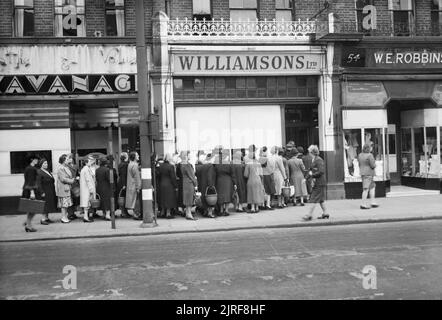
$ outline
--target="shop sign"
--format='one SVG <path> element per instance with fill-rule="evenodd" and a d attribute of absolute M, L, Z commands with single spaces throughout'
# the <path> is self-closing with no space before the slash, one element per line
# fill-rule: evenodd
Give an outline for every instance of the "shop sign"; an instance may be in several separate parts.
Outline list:
<path fill-rule="evenodd" d="M 321 67 L 321 55 L 317 54 L 301 53 L 271 54 L 265 53 L 251 54 L 247 53 L 225 54 L 216 54 L 212 53 L 202 54 L 174 54 L 174 75 L 193 75 L 202 73 L 206 75 L 234 75 L 283 74 L 319 74 Z"/>
<path fill-rule="evenodd" d="M 40 94 L 102 94 L 111 93 L 133 93 L 137 91 L 136 75 L 132 74 L 119 74 L 117 75 L 32 75 L 0 76 L 0 95 Z"/>
<path fill-rule="evenodd" d="M 418 49 L 414 50 L 406 49 L 368 49 L 367 60 L 367 67 L 392 68 L 442 68 L 442 50 L 434 49 Z"/>
<path fill-rule="evenodd" d="M 136 73 L 136 47 L 131 45 L 97 45 L 93 44 L 83 45 L 32 45 L 0 46 L 0 75 L 67 74 L 111 74 Z M 148 57 L 150 54 L 148 50 Z"/>
<path fill-rule="evenodd" d="M 388 95 L 386 91 L 382 82 L 374 81 L 353 81 L 351 82 L 346 82 L 343 87 L 343 91 L 344 105 L 350 107 L 376 107 L 383 106 L 388 99 Z"/>

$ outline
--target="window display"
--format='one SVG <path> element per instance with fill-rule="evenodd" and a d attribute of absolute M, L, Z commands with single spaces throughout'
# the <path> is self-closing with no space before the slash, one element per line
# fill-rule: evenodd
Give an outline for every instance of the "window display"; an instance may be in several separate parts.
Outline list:
<path fill-rule="evenodd" d="M 362 181 L 359 171 L 358 155 L 361 153 L 363 144 L 369 144 L 372 148 L 372 152 L 376 161 L 375 176 L 374 181 L 382 181 L 389 178 L 388 171 L 388 163 L 385 159 L 384 141 L 386 132 L 386 128 L 363 128 L 361 129 L 350 129 L 344 130 L 344 153 L 345 151 L 344 160 L 345 182 L 358 182 Z"/>
<path fill-rule="evenodd" d="M 440 171 L 440 161 L 438 156 L 437 147 L 437 127 L 425 127 L 426 135 L 426 142 L 424 146 L 424 151 L 427 162 L 426 166 L 427 174 L 427 178 L 438 178 Z"/>
<path fill-rule="evenodd" d="M 412 160 L 412 141 L 411 128 L 403 128 L 405 129 L 401 129 L 401 138 L 402 144 L 401 142 L 402 171 L 402 175 L 405 176 L 413 176 L 415 175 L 414 164 Z"/>

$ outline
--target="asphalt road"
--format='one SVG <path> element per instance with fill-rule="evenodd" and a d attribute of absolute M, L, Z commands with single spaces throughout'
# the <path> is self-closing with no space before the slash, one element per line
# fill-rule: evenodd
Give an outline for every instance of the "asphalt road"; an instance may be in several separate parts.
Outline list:
<path fill-rule="evenodd" d="M 429 221 L 322 227 L 260 230 L 102 239 L 46 241 L 31 243 L 5 243 L 0 245 L 0 299 L 226 299 L 442 299 L 442 221 Z M 77 289 L 63 289 L 63 268 L 67 265 L 75 266 L 77 273 Z M 363 267 L 370 264 L 376 268 L 376 289 L 363 289 Z"/>

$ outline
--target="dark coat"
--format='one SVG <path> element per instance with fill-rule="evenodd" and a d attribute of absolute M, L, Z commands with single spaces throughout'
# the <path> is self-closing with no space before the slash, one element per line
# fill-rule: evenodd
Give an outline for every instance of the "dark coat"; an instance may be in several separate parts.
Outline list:
<path fill-rule="evenodd" d="M 183 177 L 182 197 L 184 206 L 191 206 L 193 205 L 194 193 L 195 187 L 197 187 L 197 181 L 193 167 L 191 164 L 187 163 L 188 164 L 181 164 L 181 170 Z"/>
<path fill-rule="evenodd" d="M 201 198 L 202 202 L 203 208 L 207 208 L 209 207 L 205 198 L 206 191 L 208 187 L 212 187 L 215 186 L 216 182 L 216 174 L 214 165 L 210 163 L 206 163 L 208 164 L 200 164 L 196 165 L 196 173 L 198 184 L 198 191 L 201 192 L 202 196 Z"/>
<path fill-rule="evenodd" d="M 101 201 L 101 205 L 100 209 L 106 211 L 110 210 L 111 202 L 111 197 L 112 191 L 110 181 L 110 169 L 106 166 L 100 166 L 95 172 L 97 184 L 96 188 L 97 194 L 99 194 Z"/>
<path fill-rule="evenodd" d="M 233 194 L 233 183 L 234 177 L 232 164 L 215 164 L 216 180 L 216 186 L 218 197 L 217 204 L 231 203 Z"/>
<path fill-rule="evenodd" d="M 232 164 L 233 176 L 233 182 L 237 187 L 237 191 L 239 198 L 239 202 L 242 203 L 247 203 L 247 182 L 244 176 L 245 166 L 244 164 Z"/>
<path fill-rule="evenodd" d="M 118 166 L 118 172 L 117 189 L 119 193 L 121 189 L 127 185 L 127 174 L 128 162 L 121 162 Z"/>
<path fill-rule="evenodd" d="M 178 203 L 178 207 L 183 207 L 183 174 L 181 168 L 182 167 L 181 163 L 178 163 L 176 166 L 176 175 L 178 187 L 178 197 L 177 199 Z"/>
<path fill-rule="evenodd" d="M 55 180 L 51 173 L 50 175 L 49 175 L 42 170 L 40 168 L 38 171 L 38 176 L 39 182 L 41 185 L 41 190 L 44 194 L 44 197 L 42 197 L 45 201 L 45 206 L 44 213 L 50 213 L 57 212 L 57 199 L 55 191 Z"/>
<path fill-rule="evenodd" d="M 36 198 L 39 198 L 39 194 L 41 193 L 41 186 L 40 181 L 38 178 L 38 169 L 35 167 L 30 165 L 25 168 L 24 175 L 24 180 L 23 191 L 22 196 L 25 198 L 30 198 L 31 190 L 35 190 L 34 191 Z"/>
<path fill-rule="evenodd" d="M 178 186 L 175 173 L 175 169 L 173 165 L 168 162 L 165 162 L 159 165 L 158 172 L 158 181 L 160 192 L 159 191 L 160 199 L 159 204 L 162 209 L 172 209 L 177 207 L 177 197 L 175 189 L 179 188 Z"/>
<path fill-rule="evenodd" d="M 312 176 L 315 180 L 315 186 L 324 186 L 326 185 L 325 172 L 325 165 L 324 160 L 320 157 L 318 155 L 312 163 L 311 169 L 312 173 Z"/>

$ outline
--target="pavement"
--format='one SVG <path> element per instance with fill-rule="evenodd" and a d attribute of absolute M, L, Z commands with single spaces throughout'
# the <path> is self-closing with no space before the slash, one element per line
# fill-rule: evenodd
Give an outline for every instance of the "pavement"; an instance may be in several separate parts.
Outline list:
<path fill-rule="evenodd" d="M 360 210 L 360 200 L 332 200 L 326 202 L 330 216 L 328 220 L 314 219 L 306 223 L 301 219 L 308 211 L 312 203 L 305 206 L 290 206 L 286 208 L 269 211 L 261 211 L 257 214 L 253 214 L 230 212 L 230 216 L 213 219 L 196 216 L 199 220 L 189 221 L 179 216 L 174 219 L 158 219 L 155 227 L 141 228 L 141 221 L 124 218 L 116 218 L 116 229 L 111 229 L 111 222 L 99 219 L 95 219 L 94 223 L 83 223 L 81 219 L 75 220 L 68 224 L 62 224 L 59 220 L 62 215 L 58 213 L 50 214 L 50 218 L 57 222 L 49 225 L 40 225 L 39 221 L 41 217 L 37 214 L 34 219 L 34 227 L 39 231 L 31 233 L 26 233 L 23 226 L 25 215 L 12 215 L 0 216 L 0 242 L 48 240 L 84 238 L 100 238 L 183 233 L 208 232 L 268 228 L 281 228 L 342 225 L 349 224 L 376 223 L 438 219 L 442 219 L 442 195 L 430 195 L 426 196 L 417 196 L 376 199 L 380 207 L 367 210 Z M 315 218 L 321 215 L 321 210 L 318 205 L 315 211 Z"/>

